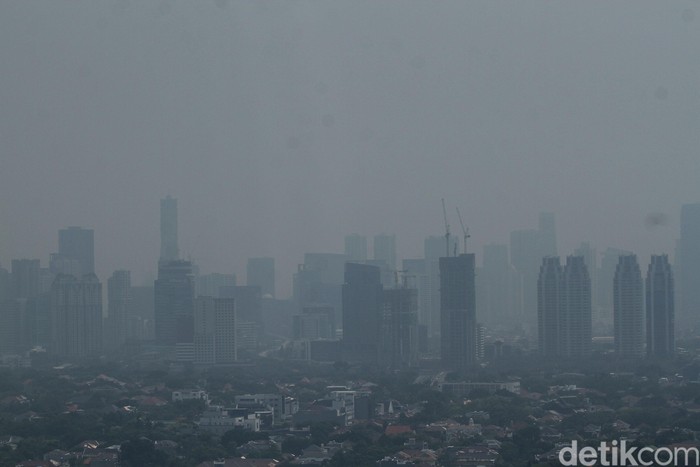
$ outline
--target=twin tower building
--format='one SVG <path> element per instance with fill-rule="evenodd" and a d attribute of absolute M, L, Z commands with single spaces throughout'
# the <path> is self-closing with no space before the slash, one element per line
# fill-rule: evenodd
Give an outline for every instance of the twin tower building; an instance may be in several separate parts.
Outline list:
<path fill-rule="evenodd" d="M 667 255 L 652 255 L 644 283 L 636 255 L 621 255 L 618 261 L 613 281 L 614 344 L 616 354 L 622 358 L 636 358 L 644 356 L 667 357 L 674 353 L 674 298 L 673 276 Z M 559 257 L 544 257 L 538 280 L 538 342 L 540 351 L 545 357 L 568 358 L 584 357 L 590 353 L 592 340 L 591 281 L 583 256 L 568 256 L 565 265 L 561 266 Z"/>

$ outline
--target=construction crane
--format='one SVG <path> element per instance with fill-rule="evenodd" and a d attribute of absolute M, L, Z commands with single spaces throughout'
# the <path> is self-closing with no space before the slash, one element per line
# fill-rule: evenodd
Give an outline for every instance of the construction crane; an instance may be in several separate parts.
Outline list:
<path fill-rule="evenodd" d="M 463 232 L 464 244 L 464 252 L 466 255 L 467 251 L 467 239 L 470 238 L 469 229 L 465 227 L 461 214 L 458 207 L 456 209 L 461 226 Z"/>
<path fill-rule="evenodd" d="M 450 231 L 450 227 L 448 223 L 444 197 L 440 200 L 442 201 L 442 205 L 445 227 L 446 251 L 446 256 L 449 257 L 449 245 Z"/>

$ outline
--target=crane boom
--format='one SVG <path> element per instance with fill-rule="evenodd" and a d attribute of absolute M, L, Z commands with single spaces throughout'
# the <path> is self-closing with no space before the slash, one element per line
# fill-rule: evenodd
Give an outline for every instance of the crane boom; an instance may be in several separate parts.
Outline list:
<path fill-rule="evenodd" d="M 469 231 L 469 229 L 465 227 L 461 214 L 458 207 L 456 209 L 461 226 L 463 233 L 464 237 L 464 252 L 466 255 L 467 251 L 467 239 L 470 238 Z"/>
<path fill-rule="evenodd" d="M 442 205 L 445 227 L 446 251 L 446 256 L 449 257 L 449 243 L 450 231 L 450 227 L 448 223 L 444 197 L 440 200 L 442 201 Z"/>

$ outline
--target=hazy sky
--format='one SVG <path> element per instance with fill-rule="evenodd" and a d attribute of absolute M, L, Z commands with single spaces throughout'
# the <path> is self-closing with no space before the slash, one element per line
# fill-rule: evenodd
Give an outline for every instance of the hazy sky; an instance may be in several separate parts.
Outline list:
<path fill-rule="evenodd" d="M 57 229 L 72 225 L 95 228 L 97 272 L 104 281 L 114 268 L 132 269 L 135 284 L 154 278 L 159 250 L 159 199 L 170 193 L 179 199 L 180 249 L 198 262 L 203 272 L 235 272 L 243 280 L 247 256 L 275 256 L 279 266 L 279 290 L 290 290 L 291 273 L 307 251 L 342 251 L 345 233 L 397 233 L 400 257 L 420 256 L 425 235 L 443 233 L 440 197 L 446 197 L 453 231 L 459 232 L 454 206 L 458 204 L 471 230 L 474 251 L 491 242 L 507 242 L 510 230 L 535 227 L 539 210 L 556 212 L 560 252 L 565 255 L 585 239 L 601 250 L 610 245 L 636 251 L 645 265 L 651 252 L 673 252 L 681 203 L 700 201 L 700 2 L 696 1 L 357 1 L 249 1 L 3 0 L 0 6 L 0 261 L 7 267 L 12 257 L 40 258 L 46 266 L 49 253 L 57 250 Z M 645 217 L 654 212 L 666 213 L 667 225 L 645 226 Z"/>

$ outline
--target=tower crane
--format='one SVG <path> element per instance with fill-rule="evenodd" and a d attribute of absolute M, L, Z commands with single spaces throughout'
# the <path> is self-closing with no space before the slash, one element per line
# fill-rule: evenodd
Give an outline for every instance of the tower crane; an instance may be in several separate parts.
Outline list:
<path fill-rule="evenodd" d="M 458 207 L 456 209 L 461 226 L 463 232 L 464 244 L 464 252 L 466 255 L 467 251 L 467 239 L 471 237 L 469 233 L 469 229 L 465 227 L 461 214 Z"/>
<path fill-rule="evenodd" d="M 450 227 L 448 223 L 444 197 L 440 200 L 442 201 L 442 205 L 445 227 L 446 251 L 446 256 L 449 257 L 449 245 L 450 231 Z"/>

